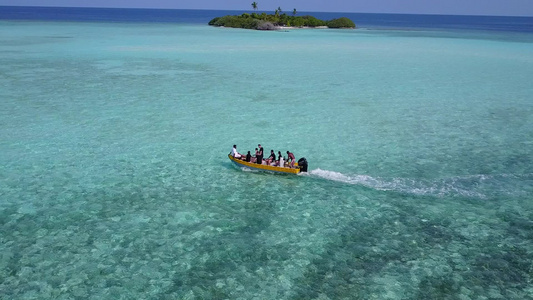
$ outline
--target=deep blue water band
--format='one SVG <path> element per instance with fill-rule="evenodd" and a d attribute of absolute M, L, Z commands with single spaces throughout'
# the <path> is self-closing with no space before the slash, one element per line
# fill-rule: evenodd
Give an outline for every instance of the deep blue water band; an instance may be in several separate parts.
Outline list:
<path fill-rule="evenodd" d="M 62 21 L 105 22 L 130 22 L 153 23 L 174 23 L 205 24 L 214 17 L 225 15 L 238 15 L 248 11 L 195 10 L 165 9 L 80 8 L 0 6 L 0 20 Z M 353 20 L 358 27 L 371 28 L 391 28 L 404 29 L 408 28 L 419 29 L 424 28 L 437 29 L 471 30 L 494 31 L 523 32 L 533 32 L 533 17 L 484 16 L 430 15 L 386 14 L 352 13 L 312 12 L 299 12 L 299 15 L 312 15 L 318 18 L 326 20 L 342 17 L 347 17 Z"/>

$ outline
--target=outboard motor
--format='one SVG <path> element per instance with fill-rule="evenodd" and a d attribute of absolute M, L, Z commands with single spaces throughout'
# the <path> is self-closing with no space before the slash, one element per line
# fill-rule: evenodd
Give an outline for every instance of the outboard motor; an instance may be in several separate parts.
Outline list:
<path fill-rule="evenodd" d="M 298 167 L 299 167 L 301 172 L 307 172 L 308 168 L 308 163 L 305 157 L 303 157 L 298 160 Z"/>

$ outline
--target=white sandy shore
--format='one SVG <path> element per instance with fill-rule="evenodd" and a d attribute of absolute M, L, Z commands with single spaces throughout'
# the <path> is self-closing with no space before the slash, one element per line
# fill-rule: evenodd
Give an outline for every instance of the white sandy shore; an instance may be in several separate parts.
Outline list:
<path fill-rule="evenodd" d="M 276 26 L 277 30 L 297 29 L 326 29 L 329 27 L 325 26 L 318 26 L 314 27 L 304 26 L 300 27 L 286 26 Z"/>

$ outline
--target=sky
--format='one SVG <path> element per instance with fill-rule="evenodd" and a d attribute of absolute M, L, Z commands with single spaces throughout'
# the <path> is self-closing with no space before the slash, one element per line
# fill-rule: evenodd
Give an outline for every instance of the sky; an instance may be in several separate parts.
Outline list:
<path fill-rule="evenodd" d="M 91 7 L 144 8 L 189 9 L 236 10 L 252 10 L 251 3 L 255 1 L 258 5 L 258 11 L 273 11 L 280 6 L 283 11 L 290 12 L 294 9 L 301 12 L 311 12 L 315 11 L 328 12 L 389 13 L 428 14 L 475 15 L 533 16 L 533 0 L 0 0 L 0 6 L 48 6 L 71 7 Z"/>

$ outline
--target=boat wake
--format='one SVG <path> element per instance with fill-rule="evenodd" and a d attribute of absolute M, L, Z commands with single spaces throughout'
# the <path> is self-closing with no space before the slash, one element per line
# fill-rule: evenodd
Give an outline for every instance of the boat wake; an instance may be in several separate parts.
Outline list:
<path fill-rule="evenodd" d="M 338 172 L 319 169 L 309 171 L 308 176 L 315 177 L 350 184 L 359 185 L 378 190 L 389 191 L 418 195 L 445 197 L 451 196 L 484 199 L 501 196 L 524 196 L 532 193 L 531 183 L 533 180 L 533 174 L 514 175 L 510 174 L 488 175 L 472 175 L 430 180 L 402 178 L 386 178 L 374 177 L 366 175 L 348 175 Z"/>

